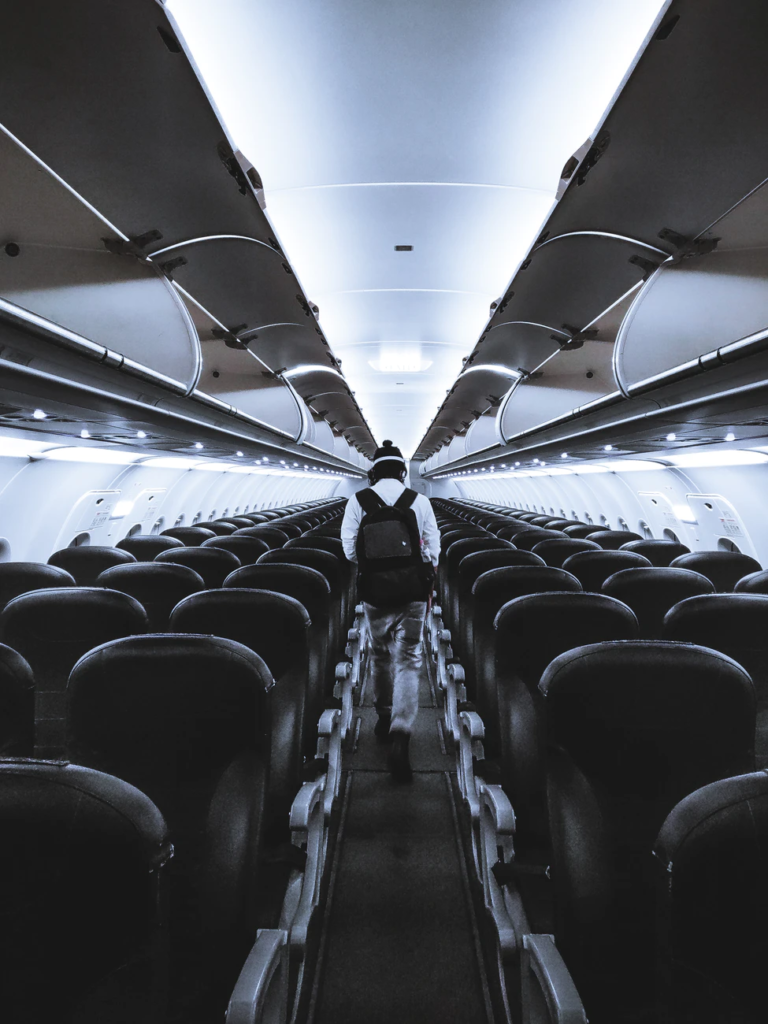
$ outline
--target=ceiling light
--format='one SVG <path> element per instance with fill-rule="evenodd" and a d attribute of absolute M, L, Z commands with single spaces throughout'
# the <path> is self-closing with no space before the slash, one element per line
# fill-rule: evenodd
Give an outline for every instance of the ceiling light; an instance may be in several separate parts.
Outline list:
<path fill-rule="evenodd" d="M 236 454 L 237 457 L 243 457 L 243 454 L 245 454 L 241 451 L 237 451 Z"/>
<path fill-rule="evenodd" d="M 696 523 L 697 519 L 695 514 L 688 504 L 672 504 L 672 510 L 677 519 L 683 522 Z"/>
<path fill-rule="evenodd" d="M 666 435 L 666 440 L 668 441 L 672 441 L 676 440 L 676 434 L 672 432 Z"/>
<path fill-rule="evenodd" d="M 38 408 L 39 409 L 35 409 L 32 415 L 35 420 L 43 420 L 47 418 L 47 414 L 43 410 Z"/>
<path fill-rule="evenodd" d="M 91 437 L 90 432 L 86 429 L 82 429 L 80 432 L 80 437 L 86 439 Z"/>
<path fill-rule="evenodd" d="M 194 446 L 195 448 L 199 450 L 203 448 L 203 444 L 199 442 L 196 442 Z"/>
<path fill-rule="evenodd" d="M 566 459 L 568 456 L 568 454 L 566 453 L 562 453 L 561 455 L 561 459 Z"/>
<path fill-rule="evenodd" d="M 143 430 L 139 430 L 138 432 L 137 430 L 136 437 L 139 439 L 143 439 L 147 437 L 147 435 Z"/>
<path fill-rule="evenodd" d="M 612 451 L 613 449 L 613 445 L 609 444 L 604 446 L 603 450 L 606 451 Z"/>
<path fill-rule="evenodd" d="M 723 450 L 665 456 L 665 461 L 678 468 L 696 468 L 737 466 L 764 463 L 768 461 L 768 456 L 757 451 L 747 450 Z"/>
<path fill-rule="evenodd" d="M 736 438 L 735 434 L 732 432 L 728 432 L 725 437 L 725 441 L 731 442 L 735 440 Z"/>

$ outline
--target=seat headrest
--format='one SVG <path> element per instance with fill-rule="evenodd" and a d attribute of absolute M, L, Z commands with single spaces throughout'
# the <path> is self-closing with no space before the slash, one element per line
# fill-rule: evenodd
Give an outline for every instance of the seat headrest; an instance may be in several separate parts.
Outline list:
<path fill-rule="evenodd" d="M 91 586 L 102 571 L 112 566 L 136 561 L 135 557 L 127 551 L 105 546 L 81 546 L 64 548 L 52 554 L 48 560 L 48 564 L 64 569 L 72 575 L 79 586 Z"/>
<path fill-rule="evenodd" d="M 563 532 L 552 530 L 547 530 L 540 527 L 530 527 L 526 530 L 517 534 L 512 538 L 515 546 L 522 550 L 532 550 L 537 544 L 546 539 L 563 539 Z"/>
<path fill-rule="evenodd" d="M 551 592 L 525 595 L 504 603 L 493 622 L 496 633 L 496 664 L 500 677 L 512 671 L 535 685 L 546 667 L 556 656 L 574 648 L 603 641 L 636 639 L 638 632 L 638 623 L 632 610 L 618 600 L 598 594 L 577 592 Z"/>
<path fill-rule="evenodd" d="M 0 757 L 20 757 L 31 756 L 34 744 L 34 720 L 35 716 L 34 701 L 35 682 L 32 671 L 28 663 L 18 652 L 4 644 L 0 644 Z"/>
<path fill-rule="evenodd" d="M 577 579 L 563 570 L 545 566 L 507 566 L 489 570 L 478 577 L 471 590 L 475 600 L 475 611 L 490 625 L 501 606 L 514 598 L 528 594 L 550 591 L 581 591 L 581 586 Z"/>
<path fill-rule="evenodd" d="M 276 681 L 296 665 L 300 667 L 306 662 L 309 626 L 311 621 L 305 607 L 294 598 L 273 591 L 229 588 L 199 592 L 183 599 L 170 614 L 169 629 L 174 632 L 206 633 L 231 639 L 256 651 L 266 664 Z"/>
<path fill-rule="evenodd" d="M 698 596 L 691 596 L 679 601 L 668 611 L 664 620 L 664 638 L 671 640 L 682 640 L 714 647 L 721 650 L 724 645 L 729 649 L 768 650 L 768 596 L 748 593 L 709 593 Z"/>
<path fill-rule="evenodd" d="M 626 543 L 644 539 L 639 535 L 629 531 L 600 530 L 602 531 L 594 531 L 588 535 L 587 539 L 595 541 L 599 547 L 605 550 L 618 550 Z"/>
<path fill-rule="evenodd" d="M 269 694 L 274 684 L 265 662 L 249 648 L 230 639 L 204 635 L 149 634 L 106 643 L 87 653 L 76 665 L 69 678 L 68 753 L 71 760 L 94 767 L 109 765 L 115 774 L 141 789 L 162 806 L 177 801 L 179 787 L 198 784 L 213 774 L 216 778 L 241 751 L 268 753 L 270 740 Z"/>
<path fill-rule="evenodd" d="M 326 551 L 314 548 L 296 547 L 290 548 L 286 547 L 268 552 L 258 559 L 257 564 L 271 564 L 276 563 L 306 565 L 322 573 L 328 581 L 333 595 L 338 595 L 342 583 L 341 567 L 337 556 Z"/>
<path fill-rule="evenodd" d="M 656 638 L 660 636 L 664 617 L 670 608 L 678 602 L 695 595 L 712 594 L 714 590 L 712 583 L 705 577 L 691 571 L 666 567 L 639 567 L 620 570 L 607 578 L 603 585 L 603 592 L 627 604 L 637 616 L 643 635 Z"/>
<path fill-rule="evenodd" d="M 563 533 L 567 536 L 574 539 L 585 539 L 590 537 L 593 533 L 608 529 L 605 527 L 596 526 L 592 524 L 575 523 L 571 525 L 563 527 Z"/>
<path fill-rule="evenodd" d="M 501 538 L 514 540 L 515 535 L 530 531 L 528 523 L 517 520 L 509 520 L 496 528 L 492 528 L 492 532 Z"/>
<path fill-rule="evenodd" d="M 241 564 L 254 564 L 260 556 L 271 548 L 265 539 L 252 536 L 239 536 L 235 534 L 227 537 L 217 537 L 204 541 L 200 548 L 215 548 L 233 553 L 240 560 Z"/>
<path fill-rule="evenodd" d="M 743 593 L 768 594 L 768 571 L 761 571 L 747 574 L 738 581 L 734 588 L 734 592 Z"/>
<path fill-rule="evenodd" d="M 548 538 L 537 543 L 533 548 L 533 552 L 538 555 L 550 566 L 560 568 L 568 557 L 578 552 L 590 550 L 600 550 L 599 546 L 594 541 L 564 538 Z"/>
<path fill-rule="evenodd" d="M 9 601 L 21 594 L 40 589 L 76 586 L 76 581 L 70 573 L 57 567 L 35 562 L 0 562 L 0 612 Z"/>
<path fill-rule="evenodd" d="M 752 770 L 755 732 L 755 691 L 748 673 L 732 659 L 704 647 L 660 641 L 613 641 L 580 647 L 556 657 L 544 671 L 538 687 L 546 702 L 547 741 L 566 750 L 581 772 L 615 795 L 656 799 L 663 794 L 668 808 L 692 790 L 714 779 Z"/>
<path fill-rule="evenodd" d="M 680 542 L 667 539 L 653 539 L 649 538 L 630 542 L 621 546 L 622 550 L 633 551 L 645 556 L 655 567 L 668 567 L 674 558 L 690 552 L 690 548 Z"/>
<path fill-rule="evenodd" d="M 113 637 L 146 632 L 147 620 L 145 610 L 135 598 L 114 590 L 98 588 L 75 587 L 40 590 L 20 595 L 10 602 L 0 616 L 0 638 L 29 658 L 29 647 L 57 645 L 66 646 L 87 643 L 93 646 Z"/>
<path fill-rule="evenodd" d="M 224 588 L 247 588 L 272 591 L 289 596 L 300 602 L 306 609 L 311 619 L 320 622 L 327 622 L 331 589 L 327 579 L 321 572 L 307 566 L 283 563 L 263 563 L 256 565 L 248 565 L 234 571 L 224 582 Z"/>
<path fill-rule="evenodd" d="M 479 537 L 461 538 L 448 545 L 445 552 L 447 563 L 452 567 L 457 566 L 465 556 L 476 552 L 490 550 L 514 550 L 514 545 L 506 541 L 487 533 L 485 537 Z"/>
<path fill-rule="evenodd" d="M 293 538 L 287 542 L 286 547 L 290 549 L 299 548 L 310 548 L 327 552 L 338 558 L 343 558 L 343 547 L 340 538 L 325 536 L 313 536 Z"/>
<path fill-rule="evenodd" d="M 114 567 L 103 572 L 96 581 L 97 585 L 128 594 L 141 603 L 147 613 L 151 630 L 162 631 L 167 627 L 168 617 L 174 606 L 186 596 L 206 589 L 204 581 L 200 575 L 187 566 L 169 562 L 141 562 L 134 564 Z"/>
<path fill-rule="evenodd" d="M 607 578 L 623 569 L 643 567 L 650 568 L 651 564 L 649 560 L 640 554 L 623 550 L 591 550 L 576 553 L 568 557 L 561 567 L 579 579 L 585 591 L 599 591 Z"/>
<path fill-rule="evenodd" d="M 159 552 L 173 548 L 183 547 L 182 541 L 174 537 L 158 535 L 139 536 L 126 537 L 119 541 L 116 546 L 118 549 L 127 551 L 131 554 L 140 562 L 151 562 Z"/>
<path fill-rule="evenodd" d="M 482 574 L 492 569 L 508 566 L 545 566 L 544 560 L 532 552 L 516 550 L 511 544 L 510 547 L 498 549 L 493 548 L 480 550 L 464 555 L 459 562 L 459 587 L 462 595 L 470 594 L 475 581 Z"/>
<path fill-rule="evenodd" d="M 266 544 L 268 550 L 273 550 L 282 547 L 289 539 L 288 535 L 281 530 L 277 526 L 267 525 L 259 525 L 241 528 L 236 531 L 237 536 L 255 538 L 259 539 Z"/>
<path fill-rule="evenodd" d="M 205 547 L 199 546 L 168 550 L 155 556 L 154 561 L 160 563 L 172 563 L 187 566 L 200 575 L 208 588 L 221 586 L 225 578 L 233 571 L 241 565 L 240 559 L 231 551 L 216 547 Z"/>
<path fill-rule="evenodd" d="M 204 527 L 175 527 L 162 531 L 161 536 L 168 536 L 180 540 L 184 546 L 191 547 L 200 545 L 204 540 L 212 538 L 217 535 L 213 531 Z"/>
<path fill-rule="evenodd" d="M 732 591 L 739 580 L 748 574 L 760 571 L 762 567 L 754 558 L 739 552 L 725 551 L 698 551 L 678 556 L 671 562 L 671 566 L 687 569 L 700 573 L 711 580 L 717 592 L 726 593 Z"/>

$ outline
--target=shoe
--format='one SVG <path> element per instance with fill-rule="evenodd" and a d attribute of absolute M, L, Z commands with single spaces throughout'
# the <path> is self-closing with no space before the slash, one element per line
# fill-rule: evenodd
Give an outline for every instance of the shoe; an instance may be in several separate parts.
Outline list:
<path fill-rule="evenodd" d="M 391 719 L 391 715 L 387 713 L 380 713 L 376 724 L 374 728 L 374 735 L 379 743 L 384 743 L 391 742 L 390 729 Z"/>
<path fill-rule="evenodd" d="M 391 733 L 392 747 L 389 757 L 389 769 L 394 781 L 398 783 L 407 783 L 412 781 L 413 774 L 409 758 L 409 747 L 410 733 L 398 730 Z"/>

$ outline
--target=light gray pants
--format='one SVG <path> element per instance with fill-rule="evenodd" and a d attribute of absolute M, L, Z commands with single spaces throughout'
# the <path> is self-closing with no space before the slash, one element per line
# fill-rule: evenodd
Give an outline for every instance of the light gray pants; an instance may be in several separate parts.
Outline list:
<path fill-rule="evenodd" d="M 394 609 L 383 609 L 364 603 L 365 616 L 371 642 L 369 662 L 375 707 L 379 713 L 391 711 L 391 729 L 410 732 L 418 711 L 419 684 L 422 666 L 422 635 L 427 606 L 425 602 L 415 601 Z"/>

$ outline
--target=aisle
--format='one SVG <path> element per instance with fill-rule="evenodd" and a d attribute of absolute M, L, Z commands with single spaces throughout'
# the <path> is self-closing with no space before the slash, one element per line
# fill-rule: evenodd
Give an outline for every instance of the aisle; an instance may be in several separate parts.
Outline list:
<path fill-rule="evenodd" d="M 347 790 L 335 871 L 323 940 L 318 989 L 310 1011 L 309 1024 L 432 1024 L 486 1024 L 488 1018 L 464 869 L 459 852 L 452 791 L 455 758 L 444 753 L 436 706 L 426 677 L 422 684 L 419 716 L 410 749 L 415 780 L 409 785 L 394 785 L 385 768 L 388 747 L 377 743 L 372 733 L 376 718 L 368 696 L 358 711 L 361 721 L 356 750 L 345 758 Z"/>

